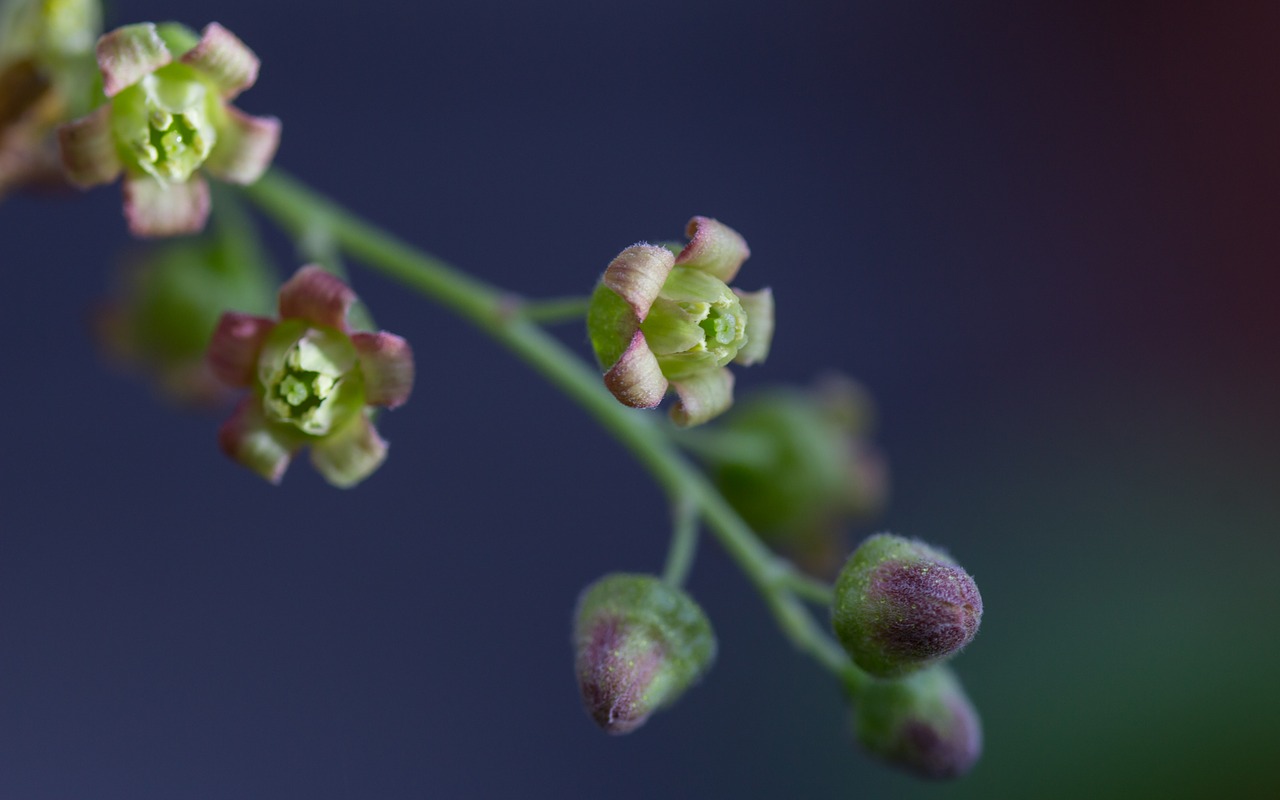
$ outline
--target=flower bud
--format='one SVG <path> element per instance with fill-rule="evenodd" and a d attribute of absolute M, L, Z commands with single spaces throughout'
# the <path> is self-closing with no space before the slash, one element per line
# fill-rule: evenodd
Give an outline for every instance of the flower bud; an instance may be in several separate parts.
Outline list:
<path fill-rule="evenodd" d="M 161 394 L 184 405 L 210 406 L 230 396 L 230 389 L 218 381 L 204 356 L 220 317 L 226 310 L 256 314 L 269 313 L 274 293 L 274 275 L 261 259 L 250 257 L 227 239 L 200 239 L 157 246 L 123 270 L 115 294 L 96 313 L 96 328 L 107 356 L 127 367 L 135 368 L 154 379 Z"/>
<path fill-rule="evenodd" d="M 898 680 L 870 682 L 855 701 L 853 723 L 857 738 L 865 750 L 891 764 L 921 777 L 941 780 L 961 777 L 969 771 L 982 753 L 982 731 L 979 716 L 954 674 L 945 667 L 935 667 Z"/>
<path fill-rule="evenodd" d="M 621 403 L 636 408 L 655 408 L 671 387 L 680 399 L 671 411 L 671 417 L 680 427 L 702 424 L 732 406 L 733 377 L 726 367 L 731 361 L 749 365 L 766 360 L 773 331 L 773 298 L 769 289 L 748 293 L 727 286 L 750 253 L 744 240 L 731 228 L 707 217 L 693 217 L 688 226 L 689 243 L 676 255 L 664 247 L 640 243 L 624 250 L 609 264 L 592 297 L 588 311 L 588 332 L 599 363 L 605 369 L 604 384 Z"/>
<path fill-rule="evenodd" d="M 654 711 L 672 703 L 710 668 L 716 654 L 716 642 L 709 621 L 699 606 L 684 591 L 653 576 L 638 574 L 611 574 L 590 585 L 580 596 L 575 616 L 574 636 L 577 678 L 587 712 L 606 733 L 625 734 L 641 726 Z"/>
<path fill-rule="evenodd" d="M 844 541 L 844 526 L 868 519 L 882 510 L 887 492 L 887 469 L 878 449 L 869 441 L 873 414 L 871 402 L 865 391 L 853 381 L 832 376 L 824 379 L 812 390 L 774 389 L 754 394 L 734 409 L 717 429 L 689 435 L 684 443 L 707 463 L 709 473 L 726 498 L 766 543 L 783 550 L 812 573 L 834 577 L 849 549 Z"/>
<path fill-rule="evenodd" d="M 838 578 L 832 614 L 834 633 L 859 667 L 878 677 L 900 676 L 950 657 L 970 642 L 978 630 L 983 608 L 981 596 L 973 579 L 949 557 L 923 543 L 888 534 L 877 534 L 865 540 L 849 559 Z"/>

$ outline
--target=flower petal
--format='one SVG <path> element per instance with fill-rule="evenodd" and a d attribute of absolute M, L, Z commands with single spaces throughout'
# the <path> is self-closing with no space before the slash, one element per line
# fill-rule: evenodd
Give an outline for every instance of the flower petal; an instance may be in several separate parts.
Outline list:
<path fill-rule="evenodd" d="M 369 476 L 385 461 L 388 446 L 363 412 L 355 416 L 349 424 L 313 444 L 311 450 L 311 460 L 314 466 L 329 483 L 339 488 L 351 488 Z"/>
<path fill-rule="evenodd" d="M 120 27 L 102 36 L 97 42 L 96 51 L 97 62 L 103 76 L 103 90 L 107 97 L 112 97 L 154 71 L 171 62 L 172 56 L 159 35 L 154 23 L 142 23 Z"/>
<path fill-rule="evenodd" d="M 269 425 L 262 413 L 261 399 L 255 395 L 250 395 L 242 400 L 230 418 L 223 424 L 218 435 L 220 448 L 229 457 L 275 484 L 279 483 L 293 456 L 302 444 L 301 440 L 290 436 L 287 431 L 279 427 Z"/>
<path fill-rule="evenodd" d="M 256 181 L 269 166 L 275 154 L 279 143 L 281 124 L 276 117 L 257 117 L 246 114 L 229 105 L 225 110 L 227 124 L 219 127 L 217 142 L 203 166 L 213 175 L 228 182 L 247 185 Z"/>
<path fill-rule="evenodd" d="M 60 155 L 64 171 L 70 181 L 82 187 L 88 187 L 112 182 L 118 177 L 123 167 L 115 146 L 111 126 L 111 106 L 106 104 L 85 116 L 59 127 L 57 132 Z"/>
<path fill-rule="evenodd" d="M 384 332 L 374 333 L 360 332 L 352 335 L 351 340 L 358 354 L 364 380 L 366 404 L 395 408 L 401 405 L 409 398 L 414 382 L 414 365 L 411 347 L 403 338 Z"/>
<path fill-rule="evenodd" d="M 699 373 L 680 381 L 673 382 L 672 386 L 679 398 L 679 402 L 672 406 L 670 413 L 671 418 L 677 426 L 688 427 L 704 423 L 726 411 L 733 403 L 734 376 L 727 368 L 720 368 Z"/>
<path fill-rule="evenodd" d="M 744 239 L 733 229 L 711 218 L 696 216 L 687 224 L 686 235 L 691 239 L 676 259 L 676 265 L 697 269 L 709 273 L 727 284 L 735 277 L 744 261 L 749 257 L 750 251 Z"/>
<path fill-rule="evenodd" d="M 738 352 L 735 361 L 746 366 L 764 362 L 768 356 L 774 329 L 774 303 L 771 289 L 766 288 L 755 292 L 745 292 L 734 289 L 747 316 L 747 342 Z"/>
<path fill-rule="evenodd" d="M 202 230 L 209 214 L 210 200 L 207 182 L 200 175 L 194 175 L 185 182 L 166 182 L 144 174 L 126 175 L 124 183 L 124 211 L 132 235 L 142 238 L 170 236 L 196 233 Z"/>
<path fill-rule="evenodd" d="M 648 345 L 642 332 L 636 330 L 626 351 L 604 376 L 604 384 L 620 403 L 635 408 L 652 408 L 659 405 L 668 387 L 668 381 L 663 375 L 657 360 Z"/>
<path fill-rule="evenodd" d="M 277 321 L 239 312 L 226 312 L 220 318 L 210 341 L 207 353 L 207 361 L 215 376 L 224 383 L 233 387 L 249 387 L 253 382 L 258 358 L 263 342 L 276 325 Z"/>
<path fill-rule="evenodd" d="M 674 264 L 674 256 L 665 248 L 644 244 L 638 244 L 624 250 L 608 265 L 601 282 L 625 300 L 634 310 L 637 320 L 643 321 L 671 271 Z"/>
<path fill-rule="evenodd" d="M 278 303 L 280 316 L 284 319 L 294 318 L 346 331 L 346 314 L 356 299 L 354 292 L 341 280 L 317 265 L 305 265 L 280 288 Z"/>
<path fill-rule="evenodd" d="M 224 98 L 231 99 L 256 82 L 260 64 L 259 59 L 240 39 L 218 23 L 212 22 L 206 26 L 197 45 L 182 56 L 181 62 L 190 65 L 215 84 Z"/>

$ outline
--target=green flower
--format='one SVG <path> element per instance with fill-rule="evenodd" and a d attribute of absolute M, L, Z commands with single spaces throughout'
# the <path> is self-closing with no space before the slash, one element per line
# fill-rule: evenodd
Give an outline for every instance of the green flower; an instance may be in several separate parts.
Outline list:
<path fill-rule="evenodd" d="M 605 369 L 604 384 L 621 403 L 636 408 L 656 408 L 670 387 L 680 399 L 670 412 L 677 425 L 690 426 L 708 421 L 732 405 L 733 377 L 726 367 L 731 361 L 749 365 L 766 360 L 773 331 L 773 301 L 770 289 L 749 293 L 728 287 L 749 254 L 745 241 L 734 230 L 708 217 L 693 217 L 688 226 L 689 243 L 676 255 L 662 247 L 642 243 L 625 249 L 610 263 L 593 295 L 588 312 L 588 332 L 599 363 Z"/>
<path fill-rule="evenodd" d="M 228 103 L 256 81 L 260 61 L 239 39 L 217 23 L 209 23 L 198 40 L 193 33 L 180 25 L 143 23 L 115 29 L 98 40 L 96 54 L 108 102 L 85 117 L 63 126 L 58 132 L 63 168 L 71 181 L 85 187 L 112 182 L 123 172 L 125 213 L 132 234 L 145 237 L 193 233 L 202 229 L 209 213 L 209 189 L 202 172 L 233 183 L 250 184 L 269 166 L 279 143 L 279 119 L 246 115 Z"/>
<path fill-rule="evenodd" d="M 387 445 L 373 426 L 369 406 L 396 408 L 408 399 L 414 380 L 413 354 L 406 340 L 389 333 L 351 332 L 346 317 L 356 298 L 347 285 L 318 266 L 305 266 L 280 288 L 279 321 L 236 312 L 223 314 L 211 341 L 207 359 L 215 375 L 229 386 L 251 390 L 219 432 L 219 443 L 228 456 L 270 481 L 278 484 L 294 455 L 304 446 L 310 446 L 312 463 L 328 482 L 343 489 L 356 485 L 375 471 L 386 459 Z"/>

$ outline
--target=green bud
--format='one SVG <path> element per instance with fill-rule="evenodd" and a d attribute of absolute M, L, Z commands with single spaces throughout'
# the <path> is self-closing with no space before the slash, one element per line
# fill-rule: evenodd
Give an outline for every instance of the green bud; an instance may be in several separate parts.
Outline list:
<path fill-rule="evenodd" d="M 923 543 L 888 534 L 878 534 L 868 538 L 849 559 L 837 580 L 832 615 L 834 633 L 859 667 L 876 676 L 887 677 L 903 675 L 955 655 L 976 636 L 983 610 L 982 600 L 975 582 L 961 567 L 943 553 Z"/>
<path fill-rule="evenodd" d="M 953 779 L 965 775 L 980 757 L 982 749 L 982 732 L 980 718 L 954 674 L 944 667 L 936 667 L 899 680 L 873 682 L 863 689 L 854 705 L 853 724 L 857 738 L 865 750 L 891 764 L 919 776 L 934 779 Z"/>
<path fill-rule="evenodd" d="M 870 441 L 871 401 L 862 388 L 848 379 L 830 377 L 813 390 L 775 389 L 757 393 L 741 402 L 717 429 L 689 434 L 686 444 L 707 463 L 708 471 L 726 498 L 766 543 L 785 551 L 814 574 L 834 575 L 848 551 L 844 541 L 845 526 L 874 517 L 883 507 L 887 492 L 887 468 L 878 450 Z"/>
<path fill-rule="evenodd" d="M 601 728 L 611 734 L 625 734 L 641 726 L 654 711 L 671 704 L 709 669 L 716 654 L 716 642 L 709 622 L 699 606 L 684 591 L 653 576 L 641 574 L 611 574 L 595 582 L 581 594 L 575 616 L 574 639 L 578 682 L 586 710 Z"/>

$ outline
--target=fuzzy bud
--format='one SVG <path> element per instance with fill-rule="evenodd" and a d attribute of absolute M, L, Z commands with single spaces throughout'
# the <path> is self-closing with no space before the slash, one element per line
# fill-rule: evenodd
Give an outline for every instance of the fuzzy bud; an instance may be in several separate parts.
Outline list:
<path fill-rule="evenodd" d="M 981 596 L 973 579 L 949 557 L 923 543 L 888 534 L 877 534 L 867 539 L 849 559 L 838 578 L 832 616 L 835 634 L 860 668 L 879 677 L 899 676 L 951 657 L 971 641 L 979 627 L 983 608 Z"/>
<path fill-rule="evenodd" d="M 581 594 L 575 616 L 574 638 L 577 676 L 585 708 L 596 723 L 608 734 L 625 734 L 641 726 L 655 710 L 671 704 L 710 668 L 716 654 L 716 642 L 709 621 L 699 606 L 684 591 L 653 576 L 638 574 L 611 574 L 595 582 Z"/>
<path fill-rule="evenodd" d="M 863 690 L 855 705 L 853 723 L 859 743 L 870 753 L 895 766 L 922 777 L 940 780 L 961 777 L 969 771 L 981 755 L 982 745 L 981 723 L 977 713 L 954 674 L 944 667 L 937 667 L 894 681 L 875 681 Z"/>

